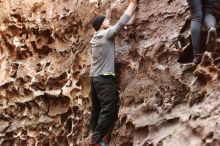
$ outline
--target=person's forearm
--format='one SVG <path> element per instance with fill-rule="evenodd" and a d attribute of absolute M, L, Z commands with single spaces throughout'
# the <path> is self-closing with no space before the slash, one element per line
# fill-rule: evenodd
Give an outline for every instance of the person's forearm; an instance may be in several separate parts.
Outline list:
<path fill-rule="evenodd" d="M 130 2 L 128 7 L 125 12 L 125 14 L 130 15 L 128 16 L 132 16 L 134 12 L 136 5 L 136 3 L 132 2 Z"/>
<path fill-rule="evenodd" d="M 117 23 L 113 26 L 108 29 L 107 36 L 108 39 L 113 38 L 120 30 L 122 28 L 128 23 L 133 14 L 136 7 L 136 0 L 131 0 L 132 2 L 131 1 L 128 7 Z"/>

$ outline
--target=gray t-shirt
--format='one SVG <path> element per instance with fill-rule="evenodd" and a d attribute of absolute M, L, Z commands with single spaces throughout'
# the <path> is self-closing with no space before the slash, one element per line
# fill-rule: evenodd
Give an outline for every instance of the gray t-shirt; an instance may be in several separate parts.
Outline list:
<path fill-rule="evenodd" d="M 122 28 L 127 24 L 130 19 L 130 16 L 126 14 L 124 14 L 117 23 L 113 26 L 105 30 L 100 30 L 96 32 L 90 42 L 91 44 L 92 60 L 91 67 L 90 76 L 96 76 L 108 74 L 115 74 L 115 37 L 116 35 L 120 30 Z"/>

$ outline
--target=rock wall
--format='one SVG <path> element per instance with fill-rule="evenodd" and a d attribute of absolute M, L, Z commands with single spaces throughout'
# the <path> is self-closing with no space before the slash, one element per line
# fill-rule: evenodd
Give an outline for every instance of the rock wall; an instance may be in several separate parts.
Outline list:
<path fill-rule="evenodd" d="M 0 129 L 0 145 L 6 146 L 19 145 L 76 145 L 77 141 L 81 138 L 81 131 L 88 131 L 89 112 L 88 111 L 89 105 L 88 92 L 89 94 L 88 79 L 88 63 L 89 54 L 87 34 L 91 33 L 82 27 L 88 25 L 89 18 L 84 18 L 86 11 L 89 7 L 88 2 L 72 1 L 65 0 L 61 1 L 45 1 L 41 0 L 29 1 L 10 0 L 1 2 L 1 19 L 1 35 L 0 39 L 1 43 L 0 50 L 1 71 L 0 78 L 0 108 L 1 112 Z M 82 5 L 78 13 L 76 10 L 79 4 Z"/>
<path fill-rule="evenodd" d="M 116 22 L 127 6 L 129 1 L 121 0 L 71 0 L 49 0 L 45 1 L 41 0 L 24 1 L 20 0 L 0 1 L 1 10 L 0 21 L 0 65 L 0 145 L 5 146 L 19 145 L 42 146 L 51 145 L 56 146 L 67 146 L 88 145 L 81 142 L 89 136 L 90 102 L 89 97 L 90 39 L 94 31 L 91 27 L 91 21 L 96 14 L 104 14 L 111 18 L 112 23 Z M 117 84 L 119 92 L 119 109 L 118 118 L 112 136 L 110 145 L 115 146 L 220 146 L 219 116 L 220 110 L 219 106 L 220 57 L 218 50 L 213 53 L 205 52 L 202 61 L 197 67 L 189 63 L 192 59 L 192 49 L 189 30 L 190 22 L 190 15 L 186 0 L 159 0 L 155 1 L 145 0 L 139 0 L 138 7 L 133 18 L 117 37 L 116 63 L 117 73 Z M 216 17 L 220 18 L 219 6 L 217 2 Z M 203 34 L 205 40 L 206 30 Z"/>

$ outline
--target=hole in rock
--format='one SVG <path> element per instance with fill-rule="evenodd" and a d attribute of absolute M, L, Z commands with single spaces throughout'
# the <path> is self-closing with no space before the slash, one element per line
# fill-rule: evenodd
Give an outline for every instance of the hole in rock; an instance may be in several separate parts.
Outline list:
<path fill-rule="evenodd" d="M 216 60 L 215 59 L 214 63 L 219 69 L 220 67 L 220 59 Z"/>
<path fill-rule="evenodd" d="M 36 50 L 39 54 L 40 59 L 41 58 L 48 55 L 53 49 L 48 46 L 44 45 L 41 49 Z"/>
<path fill-rule="evenodd" d="M 206 67 L 210 66 L 211 65 L 212 65 L 211 61 L 209 60 L 204 60 L 201 65 L 201 66 Z"/>
<path fill-rule="evenodd" d="M 70 133 L 72 129 L 72 120 L 73 122 L 72 118 L 69 118 L 66 123 L 66 127 L 68 131 L 68 133 Z"/>
<path fill-rule="evenodd" d="M 183 51 L 179 56 L 179 59 L 177 61 L 180 63 L 189 63 L 193 61 L 193 48 L 191 38 L 189 38 L 190 40 L 190 44 L 187 46 L 186 47 Z M 206 50 L 206 46 L 205 44 L 207 32 L 203 31 L 202 33 L 201 44 L 201 53 L 202 53 Z"/>
<path fill-rule="evenodd" d="M 178 60 L 177 61 L 177 62 L 182 63 L 188 63 L 193 61 L 193 49 L 191 44 L 189 45 L 185 48 L 185 49 L 180 55 Z"/>

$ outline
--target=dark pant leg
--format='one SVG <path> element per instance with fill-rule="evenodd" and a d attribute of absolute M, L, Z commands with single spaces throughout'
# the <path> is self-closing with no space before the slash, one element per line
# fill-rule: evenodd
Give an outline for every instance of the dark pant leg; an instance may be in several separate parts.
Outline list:
<path fill-rule="evenodd" d="M 216 27 L 216 19 L 214 15 L 213 15 L 215 0 L 205 0 L 204 5 L 204 22 L 207 28 L 209 29 L 211 27 Z"/>
<path fill-rule="evenodd" d="M 106 135 L 113 123 L 115 118 L 117 105 L 116 105 L 115 86 L 115 79 L 110 77 L 107 77 L 99 76 L 94 78 L 95 89 L 96 89 L 99 100 L 101 105 L 101 109 L 98 121 L 98 124 L 96 128 L 93 133 L 92 138 L 92 144 L 94 144 L 99 143 L 102 138 Z"/>
<path fill-rule="evenodd" d="M 100 103 L 96 92 L 95 87 L 93 80 L 93 77 L 91 77 L 90 80 L 90 85 L 91 87 L 90 91 L 90 95 L 92 103 L 91 114 L 91 127 L 93 133 L 96 127 L 97 127 L 98 123 L 99 114 L 101 109 Z"/>
<path fill-rule="evenodd" d="M 201 36 L 202 22 L 203 18 L 202 7 L 202 0 L 187 0 L 190 10 L 192 19 L 191 20 L 191 36 L 193 48 L 193 51 L 194 55 L 201 53 L 202 49 L 201 51 Z"/>
<path fill-rule="evenodd" d="M 106 135 L 105 138 L 104 137 L 106 143 L 109 144 L 111 139 L 111 136 L 115 126 L 117 118 L 118 118 L 119 108 L 120 108 L 119 95 L 119 91 L 118 93 L 116 89 L 116 96 L 115 94 L 116 100 L 116 110 L 114 119 L 112 124 L 110 128 L 109 129 L 109 130 Z"/>

